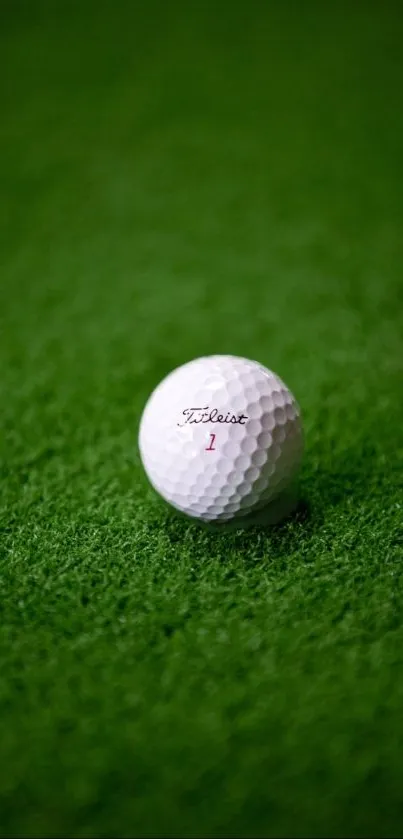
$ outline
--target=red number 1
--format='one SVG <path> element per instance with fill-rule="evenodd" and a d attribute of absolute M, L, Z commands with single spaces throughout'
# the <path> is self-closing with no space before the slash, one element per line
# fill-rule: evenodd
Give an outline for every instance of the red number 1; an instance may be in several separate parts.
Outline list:
<path fill-rule="evenodd" d="M 204 450 L 209 451 L 213 451 L 215 450 L 214 446 L 214 442 L 216 437 L 216 435 L 212 433 L 210 435 L 210 442 L 209 446 Z"/>

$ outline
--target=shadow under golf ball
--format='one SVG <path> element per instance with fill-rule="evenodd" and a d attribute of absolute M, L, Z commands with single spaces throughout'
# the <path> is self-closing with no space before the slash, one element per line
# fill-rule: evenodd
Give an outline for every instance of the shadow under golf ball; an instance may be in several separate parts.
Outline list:
<path fill-rule="evenodd" d="M 296 486 L 292 486 L 261 508 L 243 516 L 237 517 L 227 520 L 207 521 L 199 519 L 195 517 L 190 517 L 178 510 L 175 510 L 176 515 L 189 523 L 193 523 L 204 529 L 214 532 L 221 532 L 229 530 L 243 530 L 254 527 L 259 527 L 263 529 L 273 527 L 287 520 L 296 510 L 299 504 L 299 498 Z"/>

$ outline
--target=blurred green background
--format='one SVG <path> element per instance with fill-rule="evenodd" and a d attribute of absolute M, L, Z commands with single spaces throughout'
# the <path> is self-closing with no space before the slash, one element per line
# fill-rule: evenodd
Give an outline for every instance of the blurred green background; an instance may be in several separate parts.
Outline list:
<path fill-rule="evenodd" d="M 0 607 L 0 835 L 5 836 L 401 836 L 403 829 L 402 333 L 403 9 L 401 2 L 223 2 L 3 1 L 0 8 L 1 100 L 0 137 L 0 358 L 1 362 Z M 215 535 L 173 515 L 155 496 L 141 471 L 136 440 L 139 417 L 150 391 L 170 369 L 200 354 L 224 352 L 256 358 L 282 376 L 300 401 L 307 435 L 300 510 L 287 523 L 273 529 Z"/>

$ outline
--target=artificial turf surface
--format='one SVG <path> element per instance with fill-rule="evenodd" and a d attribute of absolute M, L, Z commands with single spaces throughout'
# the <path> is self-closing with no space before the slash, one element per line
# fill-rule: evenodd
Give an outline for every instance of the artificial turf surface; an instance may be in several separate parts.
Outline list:
<path fill-rule="evenodd" d="M 386 3 L 91 3 L 1 3 L 0 50 L 3 59 L 0 165 L 3 216 L 1 245 L 1 411 L 2 417 L 0 611 L 0 835 L 91 836 L 401 836 L 403 831 L 402 320 L 403 203 L 402 198 L 402 4 Z M 141 469 L 136 443 L 139 415 L 152 388 L 173 367 L 199 355 L 219 352 L 255 358 L 278 372 L 296 394 L 304 416 L 306 443 L 299 511 L 274 530 L 209 532 L 173 514 L 153 494 Z"/>

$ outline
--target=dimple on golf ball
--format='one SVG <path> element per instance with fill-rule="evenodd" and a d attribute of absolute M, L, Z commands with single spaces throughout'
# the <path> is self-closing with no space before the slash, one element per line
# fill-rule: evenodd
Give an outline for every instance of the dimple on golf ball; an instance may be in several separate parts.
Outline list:
<path fill-rule="evenodd" d="M 203 521 L 224 521 L 244 516 L 276 499 L 290 484 L 299 466 L 303 448 L 303 438 L 299 407 L 290 391 L 277 375 L 257 362 L 229 355 L 213 355 L 192 360 L 172 371 L 154 390 L 145 407 L 140 423 L 139 448 L 144 469 L 155 490 L 168 502 L 183 513 Z"/>

